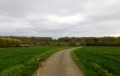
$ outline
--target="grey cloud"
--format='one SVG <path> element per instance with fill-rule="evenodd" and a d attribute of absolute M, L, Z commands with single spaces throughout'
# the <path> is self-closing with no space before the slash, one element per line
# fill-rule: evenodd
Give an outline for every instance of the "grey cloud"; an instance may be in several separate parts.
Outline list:
<path fill-rule="evenodd" d="M 55 38 L 67 36 L 81 36 L 94 36 L 117 35 L 115 34 L 120 35 L 120 23 L 119 25 L 120 19 L 120 8 L 119 10 L 120 5 L 120 1 L 118 0 L 73 0 L 57 0 L 59 1 L 53 0 L 0 0 L 0 35 L 9 35 L 28 36 L 49 36 Z M 65 21 L 71 21 L 67 19 L 69 18 L 70 17 L 75 15 L 78 14 L 84 15 L 84 18 L 77 23 L 76 22 L 70 23 L 72 22 L 66 22 L 65 24 Z M 45 18 L 48 16 L 52 17 L 56 14 L 57 18 L 53 18 L 53 21 L 50 21 L 52 20 Z M 57 21 L 54 19 L 58 19 Z M 69 17 L 67 18 L 64 17 Z"/>

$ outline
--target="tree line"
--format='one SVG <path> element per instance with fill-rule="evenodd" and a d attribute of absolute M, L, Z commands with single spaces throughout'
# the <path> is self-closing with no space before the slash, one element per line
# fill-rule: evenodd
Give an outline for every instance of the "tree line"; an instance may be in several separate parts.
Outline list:
<path fill-rule="evenodd" d="M 64 37 L 56 39 L 52 39 L 51 37 L 25 37 L 9 36 L 0 36 L 0 47 L 21 47 L 36 46 L 120 46 L 120 37 L 109 37 L 111 36 L 107 37 Z"/>
<path fill-rule="evenodd" d="M 81 38 L 76 37 L 68 38 L 70 37 L 59 38 L 58 40 L 62 42 L 66 42 L 69 44 L 67 45 L 78 46 L 80 45 L 85 46 L 119 46 L 120 44 L 120 37 L 112 37 L 108 36 L 110 37 L 79 37 Z"/>

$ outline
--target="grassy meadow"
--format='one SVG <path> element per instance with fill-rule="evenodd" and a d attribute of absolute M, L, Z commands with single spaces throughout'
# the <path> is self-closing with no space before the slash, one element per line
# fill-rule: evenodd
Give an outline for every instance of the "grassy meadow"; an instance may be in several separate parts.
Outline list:
<path fill-rule="evenodd" d="M 10 48 L 0 48 L 0 76 L 30 76 L 38 69 L 38 65 L 37 58 L 40 57 L 44 60 L 48 58 L 49 56 L 58 51 L 65 49 L 72 48 L 70 47 L 54 46 L 48 47 L 50 46 L 43 46 L 39 47 L 26 47 Z"/>
<path fill-rule="evenodd" d="M 86 76 L 120 76 L 120 47 L 106 46 L 107 47 L 103 46 L 88 46 L 86 47 L 80 48 L 75 50 L 71 52 L 71 54 L 74 60 L 78 65 L 81 69 L 85 75 Z"/>

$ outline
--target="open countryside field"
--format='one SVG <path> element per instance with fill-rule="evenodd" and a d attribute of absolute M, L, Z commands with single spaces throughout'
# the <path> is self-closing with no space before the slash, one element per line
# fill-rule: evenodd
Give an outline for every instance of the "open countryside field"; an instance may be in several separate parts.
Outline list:
<path fill-rule="evenodd" d="M 79 66 L 86 76 L 120 76 L 120 47 L 114 47 L 110 46 L 112 47 L 96 46 L 87 46 L 89 47 L 85 47 L 77 49 L 71 52 L 71 54 L 74 60 Z"/>
<path fill-rule="evenodd" d="M 49 56 L 58 51 L 65 49 L 72 48 L 70 47 L 54 46 L 43 46 L 39 47 L 26 47 L 10 48 L 0 48 L 0 76 L 30 76 L 38 69 L 38 65 L 37 58 L 40 57 L 44 60 L 46 60 Z"/>

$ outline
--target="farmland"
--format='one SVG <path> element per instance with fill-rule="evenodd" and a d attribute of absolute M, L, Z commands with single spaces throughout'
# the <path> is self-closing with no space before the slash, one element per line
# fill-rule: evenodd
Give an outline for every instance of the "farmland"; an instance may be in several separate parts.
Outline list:
<path fill-rule="evenodd" d="M 54 46 L 48 47 L 50 46 L 43 46 L 39 47 L 26 47 L 10 48 L 0 48 L 0 76 L 30 76 L 38 69 L 38 65 L 37 58 L 40 57 L 44 60 L 45 60 L 51 55 L 56 52 L 61 50 L 70 48 L 70 47 Z"/>
<path fill-rule="evenodd" d="M 71 52 L 72 57 L 74 60 L 78 65 L 83 72 L 86 76 L 120 76 L 120 47 L 114 47 L 110 46 L 112 47 L 106 46 L 107 47 L 103 46 L 87 46 L 89 47 L 85 47 L 77 49 Z"/>

